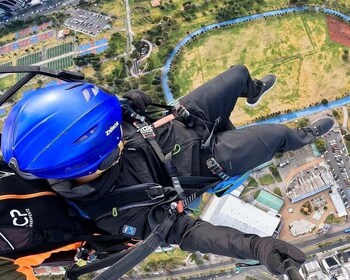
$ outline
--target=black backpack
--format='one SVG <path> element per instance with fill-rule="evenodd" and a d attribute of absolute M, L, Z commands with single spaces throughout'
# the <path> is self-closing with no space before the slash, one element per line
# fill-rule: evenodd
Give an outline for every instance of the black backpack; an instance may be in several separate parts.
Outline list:
<path fill-rule="evenodd" d="M 1 170 L 8 171 L 3 173 L 0 179 L 0 256 L 15 259 L 22 256 L 45 252 L 79 241 L 83 240 L 84 236 L 92 230 L 92 225 L 85 221 L 70 208 L 66 201 L 51 190 L 46 180 L 34 180 L 28 181 L 13 173 L 1 163 Z"/>

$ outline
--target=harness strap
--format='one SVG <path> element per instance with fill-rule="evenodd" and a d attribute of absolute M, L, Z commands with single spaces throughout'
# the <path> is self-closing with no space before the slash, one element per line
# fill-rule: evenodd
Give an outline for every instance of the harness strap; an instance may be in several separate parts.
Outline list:
<path fill-rule="evenodd" d="M 134 125 L 142 135 L 144 139 L 146 139 L 149 143 L 154 151 L 165 167 L 166 170 L 170 178 L 176 177 L 177 175 L 177 170 L 175 166 L 172 161 L 172 151 L 168 153 L 165 156 L 164 154 L 158 143 L 156 139 L 156 135 L 153 129 L 153 125 L 149 125 L 145 122 L 141 123 L 134 122 Z"/>
<path fill-rule="evenodd" d="M 146 183 L 142 184 L 115 188 L 110 194 L 107 194 L 99 199 L 90 203 L 78 204 L 78 206 L 94 220 L 98 220 L 110 216 L 118 216 L 118 212 L 124 210 L 131 209 L 137 207 L 146 206 L 150 206 L 158 204 L 162 202 L 167 199 L 169 194 L 173 189 L 170 187 L 163 187 L 157 184 L 153 183 Z M 110 208 L 112 204 L 113 208 Z"/>
<path fill-rule="evenodd" d="M 212 138 L 214 134 L 214 132 L 217 126 L 220 122 L 222 117 L 218 117 L 215 121 L 215 122 L 207 139 L 202 144 L 202 148 L 207 156 L 206 164 L 209 170 L 220 178 L 225 181 L 229 179 L 230 177 L 229 175 L 224 172 L 222 168 L 213 156 L 213 149 Z"/>
<path fill-rule="evenodd" d="M 62 242 L 66 241 L 70 242 L 85 241 L 92 242 L 113 241 L 118 241 L 125 240 L 125 237 L 120 237 L 112 235 L 96 235 L 77 233 L 68 233 L 62 230 L 58 229 L 52 229 L 48 230 L 45 230 L 41 233 L 43 237 L 46 241 L 51 242 Z"/>
<path fill-rule="evenodd" d="M 147 239 L 139 243 L 127 250 L 122 251 L 105 258 L 86 265 L 81 267 L 72 267 L 66 271 L 65 280 L 77 280 L 80 275 L 92 272 L 109 266 L 108 269 L 94 279 L 97 280 L 103 280 L 118 279 L 128 271 L 143 260 L 165 242 L 166 237 L 176 218 L 176 214 L 172 213 L 160 224 L 153 230 Z"/>

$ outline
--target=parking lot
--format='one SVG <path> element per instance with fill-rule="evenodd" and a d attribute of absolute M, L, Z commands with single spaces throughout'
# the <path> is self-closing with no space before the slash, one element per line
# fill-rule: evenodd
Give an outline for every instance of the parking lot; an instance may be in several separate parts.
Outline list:
<path fill-rule="evenodd" d="M 350 196 L 350 180 L 349 176 L 350 172 L 350 167 L 349 158 L 340 133 L 333 131 L 328 132 L 324 137 L 326 141 L 327 147 L 327 152 L 325 153 L 325 157 L 328 164 L 334 180 L 337 184 L 339 186 L 338 190 L 341 196 L 345 206 L 348 210 L 350 208 L 349 204 Z"/>
<path fill-rule="evenodd" d="M 75 31 L 83 33 L 90 36 L 96 36 L 109 24 L 110 18 L 106 16 L 93 12 L 85 10 L 78 9 L 72 13 L 72 17 L 67 19 L 64 24 L 69 28 Z"/>

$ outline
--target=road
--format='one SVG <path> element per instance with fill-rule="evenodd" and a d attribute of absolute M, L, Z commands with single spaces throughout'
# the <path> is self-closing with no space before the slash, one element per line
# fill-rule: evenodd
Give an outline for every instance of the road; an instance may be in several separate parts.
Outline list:
<path fill-rule="evenodd" d="M 218 263 L 199 267 L 189 268 L 185 268 L 181 270 L 176 270 L 169 274 L 165 275 L 152 275 L 148 277 L 144 276 L 134 277 L 133 278 L 123 277 L 125 279 L 143 279 L 162 280 L 172 278 L 180 279 L 182 275 L 188 277 L 192 275 L 194 276 L 188 279 L 198 280 L 203 279 L 225 279 L 229 278 L 236 279 L 245 279 L 245 277 L 242 278 L 243 275 L 256 277 L 257 279 L 266 280 L 279 279 L 269 273 L 265 267 L 261 266 L 246 267 L 241 269 L 237 274 L 234 266 L 237 262 L 234 258 L 233 260 L 222 263 Z M 310 256 L 324 251 L 333 250 L 340 246 L 347 245 L 350 241 L 346 239 L 350 234 L 345 234 L 343 230 L 347 226 L 344 226 L 334 232 L 316 236 L 312 239 L 301 241 L 299 240 L 292 243 Z M 218 273 L 205 276 L 195 276 L 201 274 L 208 273 L 210 272 L 217 271 Z M 321 247 L 317 246 L 321 243 L 325 244 L 327 242 L 332 242 L 331 245 Z M 220 270 L 232 270 L 232 272 L 219 273 Z M 343 239 L 340 243 L 339 239 Z"/>
<path fill-rule="evenodd" d="M 146 40 L 142 39 L 140 40 L 148 45 L 148 52 L 140 57 L 141 58 L 136 58 L 132 61 L 133 63 L 130 71 L 132 76 L 135 77 L 139 76 L 142 72 L 140 74 L 140 72 L 138 67 L 140 62 L 141 62 L 149 57 L 153 49 L 152 43 Z"/>
<path fill-rule="evenodd" d="M 133 38 L 134 34 L 131 27 L 131 13 L 129 4 L 129 0 L 123 0 L 125 1 L 126 13 L 126 21 L 127 39 L 127 53 L 131 53 L 134 49 L 133 42 Z"/>
<path fill-rule="evenodd" d="M 346 106 L 343 106 L 342 109 L 344 117 L 343 123 L 342 125 L 345 130 L 347 130 L 348 122 L 348 111 Z"/>

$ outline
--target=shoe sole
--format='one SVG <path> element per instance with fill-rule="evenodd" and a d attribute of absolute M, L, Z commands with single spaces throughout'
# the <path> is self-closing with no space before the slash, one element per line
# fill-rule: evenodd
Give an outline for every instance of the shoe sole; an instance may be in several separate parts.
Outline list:
<path fill-rule="evenodd" d="M 327 118 L 333 120 L 333 124 L 331 128 L 330 129 L 319 136 L 316 137 L 318 137 L 322 136 L 331 130 L 334 125 L 334 119 L 328 116 L 326 117 L 321 117 L 312 122 L 309 126 L 310 126 L 310 127 L 314 125 L 314 122 L 315 124 L 318 120 L 322 119 L 326 119 Z"/>
<path fill-rule="evenodd" d="M 273 85 L 267 90 L 263 93 L 257 101 L 256 103 L 252 104 L 251 104 L 246 101 L 246 105 L 249 107 L 253 108 L 257 106 L 260 102 L 264 95 L 270 91 L 275 85 L 277 82 L 277 76 L 276 79 Z"/>

